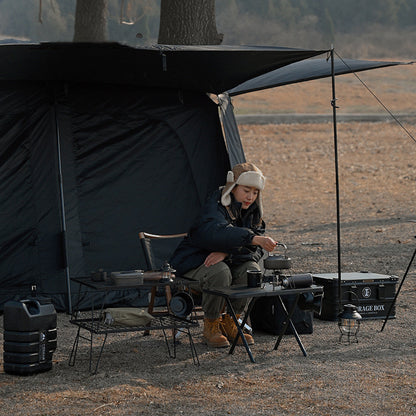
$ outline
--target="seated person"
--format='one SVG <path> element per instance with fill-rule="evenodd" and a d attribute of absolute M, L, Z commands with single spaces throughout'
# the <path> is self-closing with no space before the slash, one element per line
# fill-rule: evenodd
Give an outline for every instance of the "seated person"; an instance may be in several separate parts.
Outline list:
<path fill-rule="evenodd" d="M 271 252 L 278 243 L 270 237 L 264 236 L 265 226 L 262 216 L 261 192 L 264 188 L 265 178 L 260 170 L 253 163 L 243 163 L 235 166 L 227 175 L 226 185 L 217 190 L 209 197 L 200 214 L 170 259 L 170 263 L 176 270 L 178 275 L 199 281 L 199 289 L 226 287 L 233 285 L 247 285 L 246 271 L 250 269 L 261 270 L 258 264 L 265 251 Z M 204 312 L 204 324 L 203 337 L 209 347 L 227 347 L 237 334 L 237 328 L 230 314 L 220 315 L 224 308 L 224 299 L 218 296 L 202 293 L 202 308 Z M 244 310 L 247 300 L 239 299 L 231 303 L 238 318 Z M 255 344 L 252 335 L 244 334 L 248 344 Z"/>

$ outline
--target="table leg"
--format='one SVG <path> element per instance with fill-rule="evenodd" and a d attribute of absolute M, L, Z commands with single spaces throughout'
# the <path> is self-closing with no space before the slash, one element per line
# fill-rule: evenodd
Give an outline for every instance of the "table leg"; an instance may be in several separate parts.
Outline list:
<path fill-rule="evenodd" d="M 102 354 L 103 352 L 107 337 L 107 332 L 104 336 L 104 337 L 97 359 L 94 372 L 92 373 L 93 375 L 97 374 L 98 368 Z M 92 358 L 93 360 L 92 353 L 92 347 L 93 349 L 92 340 L 92 332 L 91 334 L 90 361 L 89 367 L 89 371 L 91 372 L 92 364 Z"/>
<path fill-rule="evenodd" d="M 281 331 L 274 347 L 276 351 L 289 325 L 291 326 L 293 333 L 300 348 L 305 358 L 307 355 L 306 351 L 302 343 L 295 327 L 291 319 L 293 315 L 297 305 L 299 297 L 299 295 L 297 295 L 294 303 L 291 308 L 288 312 L 280 296 L 278 298 L 280 304 L 286 316 L 286 321 Z"/>
<path fill-rule="evenodd" d="M 69 361 L 69 366 L 74 366 L 75 364 L 76 356 L 78 348 L 79 341 L 80 335 L 80 331 L 81 327 L 78 327 L 77 334 L 74 341 L 70 356 Z"/>
<path fill-rule="evenodd" d="M 229 298 L 225 297 L 226 300 L 228 311 L 232 317 L 236 326 L 238 331 L 236 336 L 230 348 L 229 353 L 229 355 L 233 353 L 239 337 L 241 337 L 243 343 L 250 358 L 251 362 L 255 363 L 255 361 L 250 348 L 244 336 L 243 329 L 246 323 L 248 317 L 248 313 L 246 313 L 241 325 L 238 322 L 238 320 L 230 302 Z M 251 300 L 248 311 L 250 310 L 252 305 L 251 306 L 252 302 Z"/>

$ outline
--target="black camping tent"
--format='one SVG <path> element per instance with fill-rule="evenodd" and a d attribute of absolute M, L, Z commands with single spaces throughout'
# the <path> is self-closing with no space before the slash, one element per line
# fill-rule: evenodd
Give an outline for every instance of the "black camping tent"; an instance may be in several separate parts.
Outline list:
<path fill-rule="evenodd" d="M 70 309 L 72 287 L 68 277 L 86 275 L 99 268 L 110 271 L 144 268 L 137 232 L 176 233 L 187 229 L 207 194 L 222 183 L 230 164 L 228 155 L 236 144 L 224 142 L 216 104 L 205 94 L 226 91 L 249 79 L 291 63 L 321 54 L 327 51 L 263 47 L 160 47 L 138 49 L 111 43 L 103 44 L 45 43 L 0 45 L 0 304 L 11 298 L 26 296 L 35 284 L 39 293 L 51 297 L 58 310 Z M 113 302 L 147 302 L 147 298 L 123 293 L 114 294 Z M 166 255 L 162 247 L 157 254 L 161 263 Z"/>

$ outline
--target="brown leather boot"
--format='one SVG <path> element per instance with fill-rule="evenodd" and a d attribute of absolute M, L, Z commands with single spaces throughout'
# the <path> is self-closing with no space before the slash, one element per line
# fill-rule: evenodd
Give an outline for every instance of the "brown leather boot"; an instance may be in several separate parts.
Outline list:
<path fill-rule="evenodd" d="M 220 318 L 212 320 L 204 317 L 204 322 L 203 337 L 207 345 L 211 347 L 219 348 L 226 347 L 230 346 L 230 345 L 226 337 L 222 333 L 220 329 Z"/>
<path fill-rule="evenodd" d="M 237 335 L 238 330 L 231 315 L 227 314 L 226 314 L 222 316 L 221 324 L 221 328 L 222 332 L 227 338 L 232 343 Z M 253 345 L 254 341 L 253 337 L 249 334 L 245 333 L 244 336 L 246 340 L 248 345 Z M 241 337 L 239 337 L 237 343 L 237 345 L 243 345 L 243 341 L 242 341 Z M 239 315 L 237 315 L 237 319 L 239 319 Z"/>

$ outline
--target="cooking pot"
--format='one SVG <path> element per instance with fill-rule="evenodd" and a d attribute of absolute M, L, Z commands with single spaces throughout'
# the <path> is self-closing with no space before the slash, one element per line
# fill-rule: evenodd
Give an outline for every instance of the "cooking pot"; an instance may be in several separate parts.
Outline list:
<path fill-rule="evenodd" d="M 265 269 L 274 270 L 290 269 L 292 265 L 291 259 L 286 255 L 287 248 L 285 244 L 281 243 L 278 243 L 277 246 L 281 246 L 285 249 L 285 253 L 284 255 L 280 254 L 269 254 L 269 256 L 268 257 L 264 259 L 264 265 Z"/>

